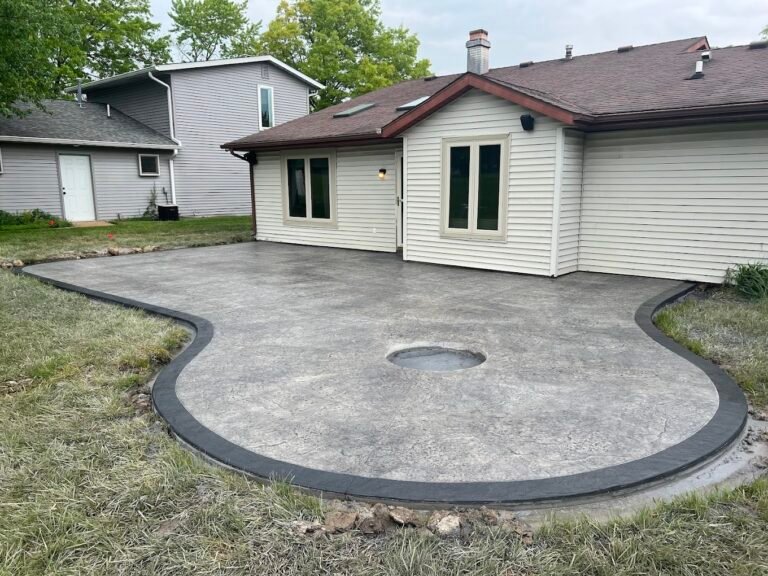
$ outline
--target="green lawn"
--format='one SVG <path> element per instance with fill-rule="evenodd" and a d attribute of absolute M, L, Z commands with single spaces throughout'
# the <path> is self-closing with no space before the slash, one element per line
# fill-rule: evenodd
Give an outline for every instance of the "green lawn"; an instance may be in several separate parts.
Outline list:
<path fill-rule="evenodd" d="M 532 546 L 524 544 L 516 533 L 497 527 L 480 527 L 464 540 L 443 540 L 415 529 L 401 529 L 374 539 L 355 533 L 314 537 L 297 534 L 291 522 L 323 518 L 323 503 L 284 484 L 261 485 L 207 463 L 178 446 L 159 419 L 136 403 L 151 376 L 189 336 L 170 321 L 90 300 L 0 270 L 0 575 L 146 575 L 238 574 L 275 575 L 353 574 L 379 576 L 505 575 L 763 575 L 768 571 L 768 480 L 706 498 L 692 496 L 649 509 L 626 519 L 604 522 L 586 520 L 547 524 L 535 533 Z M 662 315 L 662 325 L 682 340 L 702 342 L 728 361 L 728 367 L 745 385 L 765 378 L 765 365 L 752 360 L 766 349 L 752 346 L 754 330 L 764 338 L 767 308 L 724 293 L 708 301 L 679 305 Z"/>
<path fill-rule="evenodd" d="M 123 248 L 141 248 L 152 246 L 161 249 L 233 243 L 250 240 L 250 216 L 222 216 L 220 217 L 193 218 L 164 222 L 157 221 L 129 220 L 116 221 L 113 226 L 89 228 L 51 228 L 41 229 L 18 227 L 0 227 L 0 261 L 19 259 L 26 264 L 56 259 L 94 256 L 110 247 Z"/>

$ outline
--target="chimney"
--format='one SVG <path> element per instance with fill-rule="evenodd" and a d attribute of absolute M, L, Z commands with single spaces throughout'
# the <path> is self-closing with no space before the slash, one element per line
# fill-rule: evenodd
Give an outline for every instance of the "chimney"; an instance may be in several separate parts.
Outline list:
<path fill-rule="evenodd" d="M 568 43 L 565 47 L 565 59 L 568 60 L 572 59 L 572 57 L 573 45 L 569 44 Z"/>
<path fill-rule="evenodd" d="M 488 32 L 482 29 L 479 29 L 469 32 L 469 39 L 466 44 L 467 52 L 467 71 L 477 74 L 484 74 L 488 72 L 489 68 L 489 59 L 490 43 L 488 40 Z"/>
<path fill-rule="evenodd" d="M 77 92 L 77 101 L 80 108 L 83 108 L 83 104 L 82 85 L 82 79 L 78 77 Z"/>

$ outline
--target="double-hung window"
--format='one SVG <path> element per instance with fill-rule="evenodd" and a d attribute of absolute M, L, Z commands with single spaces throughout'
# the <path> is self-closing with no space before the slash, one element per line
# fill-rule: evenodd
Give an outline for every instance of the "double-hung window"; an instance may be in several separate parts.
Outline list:
<path fill-rule="evenodd" d="M 285 219 L 287 224 L 335 225 L 335 156 L 328 152 L 319 152 L 315 153 L 289 153 L 283 156 L 282 167 L 284 210 Z"/>
<path fill-rule="evenodd" d="M 259 129 L 261 130 L 270 128 L 274 126 L 274 105 L 273 88 L 270 86 L 259 86 Z"/>
<path fill-rule="evenodd" d="M 507 184 L 508 174 L 508 136 L 494 136 L 490 137 L 459 139 L 447 139 L 443 140 L 442 211 L 441 232 L 447 236 L 493 239 L 504 239 L 506 230 Z"/>

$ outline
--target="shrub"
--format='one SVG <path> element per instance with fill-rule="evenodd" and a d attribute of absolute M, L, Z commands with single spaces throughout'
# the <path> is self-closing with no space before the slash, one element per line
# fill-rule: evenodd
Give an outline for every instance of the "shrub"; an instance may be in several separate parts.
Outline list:
<path fill-rule="evenodd" d="M 71 223 L 64 219 L 38 209 L 14 213 L 0 210 L 0 227 L 7 226 L 44 227 L 66 227 L 71 226 Z"/>
<path fill-rule="evenodd" d="M 728 270 L 726 274 L 726 284 L 734 286 L 738 292 L 751 299 L 768 298 L 768 265 L 761 263 L 751 263 L 749 264 L 740 264 Z"/>

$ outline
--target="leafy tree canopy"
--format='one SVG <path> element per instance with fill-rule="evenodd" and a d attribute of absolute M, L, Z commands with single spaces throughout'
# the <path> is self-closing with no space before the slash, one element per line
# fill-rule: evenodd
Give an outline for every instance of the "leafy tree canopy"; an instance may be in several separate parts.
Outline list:
<path fill-rule="evenodd" d="M 317 110 L 358 95 L 405 80 L 429 75 L 430 61 L 416 57 L 420 41 L 404 27 L 388 28 L 381 22 L 380 0 L 281 0 L 276 16 L 258 42 L 251 46 L 240 46 L 241 55 L 253 54 L 259 51 L 270 54 L 294 67 L 325 85 L 314 104 Z"/>
<path fill-rule="evenodd" d="M 185 61 L 206 61 L 215 58 L 237 56 L 247 46 L 253 48 L 259 45 L 259 37 L 261 22 L 250 23 L 246 14 L 247 0 L 240 2 L 233 0 L 173 0 L 170 16 L 174 23 L 171 31 L 174 37 L 176 47 Z"/>
<path fill-rule="evenodd" d="M 79 78 L 88 79 L 106 77 L 168 60 L 169 38 L 158 35 L 160 25 L 152 22 L 148 0 L 0 0 L 0 20 L 3 24 L 3 31 L 0 37 L 0 114 L 20 113 L 14 102 L 27 102 L 39 104 L 42 99 L 60 96 L 63 88 L 76 83 Z"/>

